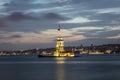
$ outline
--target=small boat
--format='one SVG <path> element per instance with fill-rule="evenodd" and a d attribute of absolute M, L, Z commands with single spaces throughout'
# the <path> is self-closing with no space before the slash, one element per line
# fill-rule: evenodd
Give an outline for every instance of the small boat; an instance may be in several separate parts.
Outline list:
<path fill-rule="evenodd" d="M 39 54 L 38 57 L 56 57 L 52 55 L 43 55 Z"/>

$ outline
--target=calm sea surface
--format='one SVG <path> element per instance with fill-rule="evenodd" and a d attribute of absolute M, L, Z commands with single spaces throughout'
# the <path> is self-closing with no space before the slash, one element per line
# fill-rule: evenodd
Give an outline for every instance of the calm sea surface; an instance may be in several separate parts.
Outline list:
<path fill-rule="evenodd" d="M 120 80 L 120 55 L 115 55 L 111 54 L 113 55 L 81 55 L 80 57 L 68 58 L 39 58 L 35 55 L 23 56 L 0 56 L 0 80 Z"/>

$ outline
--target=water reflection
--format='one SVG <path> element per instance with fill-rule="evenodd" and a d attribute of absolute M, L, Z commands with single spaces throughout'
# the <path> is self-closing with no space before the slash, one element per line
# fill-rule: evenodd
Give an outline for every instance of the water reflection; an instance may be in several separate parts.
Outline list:
<path fill-rule="evenodd" d="M 65 72 L 64 68 L 65 58 L 56 58 L 57 67 L 56 74 L 57 72 L 56 76 L 56 80 L 65 80 L 65 74 L 64 70 Z"/>

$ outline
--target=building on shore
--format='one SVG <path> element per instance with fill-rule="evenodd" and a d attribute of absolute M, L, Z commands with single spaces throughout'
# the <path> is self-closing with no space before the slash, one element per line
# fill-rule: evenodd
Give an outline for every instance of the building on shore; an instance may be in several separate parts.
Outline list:
<path fill-rule="evenodd" d="M 74 57 L 74 53 L 71 51 L 66 51 L 64 48 L 64 43 L 61 33 L 61 27 L 59 25 L 58 32 L 58 36 L 56 46 L 56 50 L 54 52 L 54 56 L 59 57 Z"/>

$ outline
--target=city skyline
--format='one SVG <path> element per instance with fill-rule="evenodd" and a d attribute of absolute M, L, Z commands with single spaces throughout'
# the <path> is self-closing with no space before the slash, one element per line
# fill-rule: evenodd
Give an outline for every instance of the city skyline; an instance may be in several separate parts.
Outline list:
<path fill-rule="evenodd" d="M 57 35 L 57 30 L 60 24 L 64 43 L 65 41 L 65 46 L 71 46 L 73 45 L 78 46 L 82 44 L 85 45 L 96 44 L 94 45 L 109 44 L 116 44 L 116 43 L 120 44 L 120 1 L 118 0 L 68 0 L 0 0 L 0 50 L 16 50 L 25 49 L 40 48 L 55 47 L 56 41 L 58 34 Z"/>

